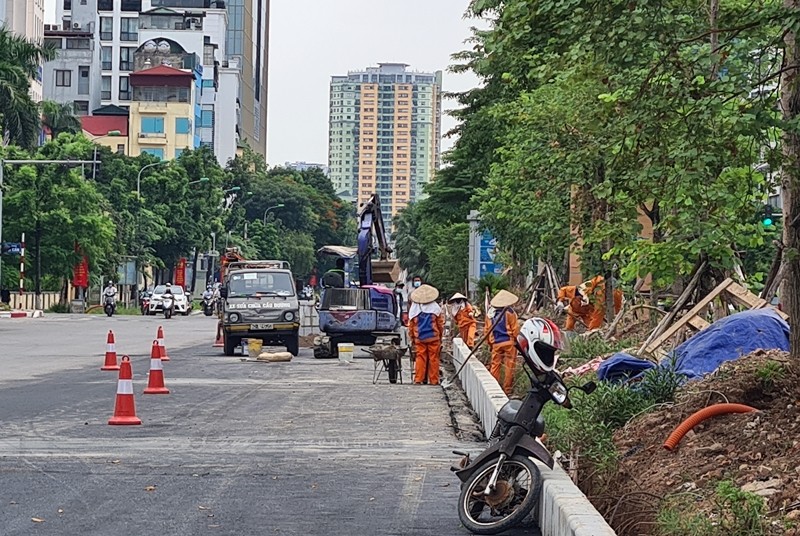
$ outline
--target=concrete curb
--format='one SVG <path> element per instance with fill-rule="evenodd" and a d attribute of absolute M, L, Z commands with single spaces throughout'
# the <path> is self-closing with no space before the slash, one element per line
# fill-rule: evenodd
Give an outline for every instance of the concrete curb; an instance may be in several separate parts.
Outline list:
<path fill-rule="evenodd" d="M 543 536 L 616 536 L 613 530 L 561 467 L 557 465 L 551 470 L 542 464 L 538 464 L 541 471 L 543 482 L 539 508 L 538 523 Z M 493 429 L 497 419 L 497 412 L 508 400 L 498 383 L 481 362 L 476 359 L 470 359 L 461 371 L 459 377 L 473 408 L 479 416 L 487 438 Z M 456 338 L 453 345 L 454 366 L 460 367 L 470 351 L 461 339 Z"/>
<path fill-rule="evenodd" d="M 0 318 L 40 318 L 44 316 L 44 312 L 41 310 L 36 310 L 32 311 L 4 311 L 0 312 Z"/>

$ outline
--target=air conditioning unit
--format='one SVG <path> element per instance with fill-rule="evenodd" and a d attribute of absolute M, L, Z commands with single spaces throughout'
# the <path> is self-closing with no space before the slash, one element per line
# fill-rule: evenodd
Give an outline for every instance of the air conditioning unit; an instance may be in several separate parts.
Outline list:
<path fill-rule="evenodd" d="M 76 22 L 72 25 L 73 30 L 74 29 L 77 30 L 81 29 L 81 27 L 80 23 Z"/>

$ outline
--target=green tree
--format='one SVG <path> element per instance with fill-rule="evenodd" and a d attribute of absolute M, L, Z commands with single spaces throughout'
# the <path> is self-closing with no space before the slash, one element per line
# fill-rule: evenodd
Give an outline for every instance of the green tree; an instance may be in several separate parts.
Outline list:
<path fill-rule="evenodd" d="M 75 114 L 71 103 L 60 103 L 52 101 L 44 101 L 40 104 L 42 119 L 42 126 L 50 130 L 52 138 L 57 138 L 59 134 L 63 133 L 76 134 L 82 132 L 81 122 Z"/>
<path fill-rule="evenodd" d="M 55 58 L 55 50 L 49 47 L 39 45 L 22 37 L 15 35 L 7 28 L 0 26 L 0 127 L 3 133 L 3 138 L 14 144 L 27 148 L 34 147 L 40 131 L 39 109 L 30 96 L 30 81 L 37 76 L 40 66 L 45 62 Z"/>

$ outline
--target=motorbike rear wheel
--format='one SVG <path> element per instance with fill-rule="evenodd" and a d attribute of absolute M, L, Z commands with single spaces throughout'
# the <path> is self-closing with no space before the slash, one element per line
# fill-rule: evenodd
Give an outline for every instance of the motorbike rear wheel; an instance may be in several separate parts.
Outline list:
<path fill-rule="evenodd" d="M 491 535 L 503 532 L 521 523 L 531 512 L 538 503 L 542 482 L 541 474 L 535 463 L 526 456 L 517 454 L 506 460 L 500 470 L 495 490 L 489 496 L 484 493 L 487 485 L 500 458 L 492 459 L 480 466 L 462 486 L 458 504 L 458 515 L 463 525 L 474 534 Z"/>

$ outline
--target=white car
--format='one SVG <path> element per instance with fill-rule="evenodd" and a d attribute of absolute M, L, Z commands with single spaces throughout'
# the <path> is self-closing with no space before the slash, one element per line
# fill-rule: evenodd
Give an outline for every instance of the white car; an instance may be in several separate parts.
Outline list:
<path fill-rule="evenodd" d="M 173 285 L 169 288 L 174 297 L 174 313 L 186 316 L 190 313 L 188 296 L 180 286 Z M 154 289 L 150 298 L 148 314 L 153 315 L 163 311 L 162 296 L 166 289 L 166 285 L 157 285 Z"/>

